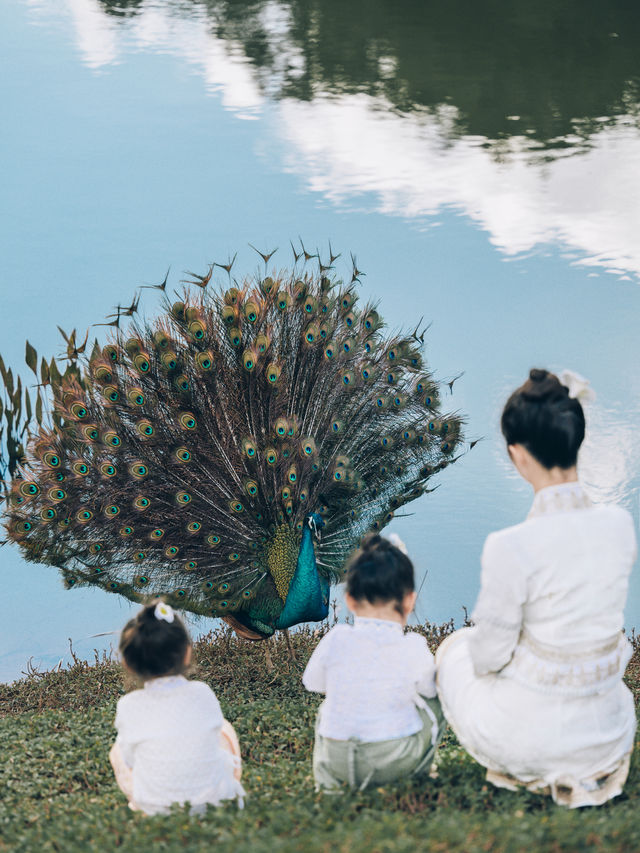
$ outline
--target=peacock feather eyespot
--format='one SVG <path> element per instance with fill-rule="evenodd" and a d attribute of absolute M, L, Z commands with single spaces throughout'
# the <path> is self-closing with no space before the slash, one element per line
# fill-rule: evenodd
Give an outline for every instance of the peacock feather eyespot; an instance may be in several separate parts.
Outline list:
<path fill-rule="evenodd" d="M 140 352 L 134 356 L 133 360 L 133 364 L 135 368 L 139 373 L 144 374 L 148 373 L 150 370 L 150 362 L 148 356 L 144 353 Z"/>
<path fill-rule="evenodd" d="M 246 480 L 244 485 L 247 493 L 250 497 L 255 497 L 258 493 L 258 483 L 253 480 Z"/>
<path fill-rule="evenodd" d="M 179 551 L 178 546 L 173 545 L 169 546 L 165 549 L 165 556 L 170 557 L 168 558 L 173 558 L 178 555 Z"/>
<path fill-rule="evenodd" d="M 244 312 L 246 320 L 251 324 L 255 324 L 258 319 L 260 311 L 260 307 L 255 300 L 248 300 L 244 306 Z"/>
<path fill-rule="evenodd" d="M 355 375 L 354 375 L 353 371 L 345 371 L 341 377 L 343 385 L 347 387 L 353 387 L 355 379 Z"/>
<path fill-rule="evenodd" d="M 289 469 L 287 473 L 287 478 L 290 483 L 295 484 L 298 478 L 297 471 L 296 467 L 292 465 Z"/>
<path fill-rule="evenodd" d="M 139 575 L 134 578 L 134 584 L 138 586 L 144 586 L 148 584 L 150 580 L 148 576 L 144 575 Z"/>
<path fill-rule="evenodd" d="M 301 502 L 305 502 L 308 498 L 309 492 L 305 489 L 301 489 L 298 494 L 298 498 Z"/>
<path fill-rule="evenodd" d="M 178 462 L 183 463 L 188 463 L 191 459 L 191 453 L 187 448 L 182 446 L 176 450 L 174 455 Z"/>
<path fill-rule="evenodd" d="M 311 437 L 302 438 L 300 446 L 303 456 L 312 457 L 316 452 L 316 445 L 315 440 Z"/>
<path fill-rule="evenodd" d="M 174 382 L 176 389 L 184 393 L 189 392 L 190 388 L 190 383 L 188 379 L 184 374 L 181 374 L 175 378 Z"/>
<path fill-rule="evenodd" d="M 394 384 L 398 381 L 399 377 L 398 373 L 393 371 L 389 371 L 387 374 L 387 383 L 390 384 Z"/>
<path fill-rule="evenodd" d="M 324 357 L 328 360 L 334 359 L 333 358 L 335 354 L 335 350 L 333 344 L 328 344 L 325 348 L 324 353 Z"/>
<path fill-rule="evenodd" d="M 381 435 L 379 442 L 382 447 L 388 449 L 392 447 L 394 443 L 392 436 L 388 435 Z"/>
<path fill-rule="evenodd" d="M 344 478 L 344 472 L 340 467 L 333 472 L 333 477 L 334 481 L 339 482 L 341 482 Z"/>
<path fill-rule="evenodd" d="M 16 533 L 22 534 L 30 532 L 33 528 L 33 524 L 29 521 L 23 520 L 15 523 L 13 528 Z"/>
<path fill-rule="evenodd" d="M 191 571 L 197 568 L 197 561 L 195 561 L 191 560 L 191 561 L 186 562 L 183 567 L 185 571 Z"/>
<path fill-rule="evenodd" d="M 133 463 L 129 467 L 129 473 L 136 479 L 143 479 L 148 476 L 149 472 L 147 465 L 142 462 L 138 461 Z"/>
<path fill-rule="evenodd" d="M 108 587 L 110 590 L 115 592 L 119 589 L 120 585 L 119 583 L 115 581 L 111 581 L 110 583 L 109 581 Z"/>
<path fill-rule="evenodd" d="M 241 330 L 237 327 L 232 327 L 229 331 L 229 339 L 231 344 L 234 348 L 238 348 L 242 341 L 242 335 Z"/>
<path fill-rule="evenodd" d="M 77 583 L 77 579 L 75 577 L 71 576 L 67 576 L 65 579 L 65 583 L 68 588 L 70 588 L 76 584 Z"/>
<path fill-rule="evenodd" d="M 121 447 L 122 441 L 120 437 L 115 431 L 106 431 L 103 437 L 103 442 L 109 446 L 115 448 Z"/>
<path fill-rule="evenodd" d="M 87 464 L 83 462 L 77 461 L 72 464 L 72 471 L 76 474 L 83 477 L 89 473 L 89 468 Z"/>
<path fill-rule="evenodd" d="M 120 508 L 117 504 L 112 504 L 105 507 L 104 514 L 108 517 L 116 517 L 120 512 Z"/>
<path fill-rule="evenodd" d="M 155 345 L 158 349 L 163 350 L 167 348 L 170 344 L 170 340 L 164 331 L 160 330 L 156 330 L 152 335 L 152 339 Z"/>
<path fill-rule="evenodd" d="M 65 478 L 64 474 L 60 472 L 59 472 L 54 475 L 52 479 L 56 482 L 64 482 Z"/>
<path fill-rule="evenodd" d="M 281 370 L 278 365 L 274 363 L 267 364 L 266 372 L 267 381 L 271 384 L 276 384 L 281 374 Z"/>
<path fill-rule="evenodd" d="M 175 319 L 179 321 L 183 321 L 185 317 L 185 305 L 183 301 L 175 301 L 171 307 L 171 313 Z"/>
<path fill-rule="evenodd" d="M 257 454 L 257 448 L 255 443 L 252 439 L 246 438 L 242 442 L 242 451 L 245 456 L 249 459 L 254 459 Z"/>
<path fill-rule="evenodd" d="M 69 527 L 71 523 L 71 519 L 67 517 L 68 518 L 61 519 L 58 523 L 59 528 L 63 530 L 68 527 Z"/>
<path fill-rule="evenodd" d="M 244 590 L 242 593 L 242 599 L 243 597 L 246 601 L 247 600 L 253 597 L 253 591 L 251 590 Z"/>
<path fill-rule="evenodd" d="M 284 487 L 281 491 L 282 499 L 285 502 L 290 499 L 291 495 L 291 491 L 288 487 Z"/>
<path fill-rule="evenodd" d="M 229 590 L 229 585 L 227 582 L 224 582 L 218 586 L 218 591 L 223 594 Z"/>
<path fill-rule="evenodd" d="M 152 530 L 150 534 L 150 539 L 154 541 L 159 541 L 164 535 L 165 531 L 161 528 L 157 528 Z"/>
<path fill-rule="evenodd" d="M 343 422 L 339 420 L 335 420 L 337 421 L 333 421 L 330 428 L 332 433 L 337 434 L 341 432 L 343 428 Z"/>
<path fill-rule="evenodd" d="M 363 368 L 361 371 L 361 375 L 364 381 L 368 381 L 370 379 L 371 375 L 370 370 L 367 368 Z"/>
<path fill-rule="evenodd" d="M 94 375 L 97 381 L 104 383 L 110 383 L 113 378 L 113 374 L 111 370 L 105 365 L 99 365 L 95 370 Z"/>
<path fill-rule="evenodd" d="M 113 465 L 109 463 L 102 463 L 100 468 L 101 474 L 105 477 L 110 478 L 116 475 L 117 471 Z"/>
<path fill-rule="evenodd" d="M 92 543 L 89 548 L 90 552 L 95 555 L 101 553 L 104 549 L 104 547 L 102 543 L 96 542 L 98 543 Z"/>
<path fill-rule="evenodd" d="M 219 536 L 215 534 L 208 535 L 206 540 L 210 547 L 214 548 L 219 545 L 221 540 Z"/>
<path fill-rule="evenodd" d="M 55 469 L 59 467 L 61 463 L 60 456 L 56 453 L 52 451 L 46 451 L 43 456 L 43 460 L 46 466 L 52 469 Z"/>
<path fill-rule="evenodd" d="M 86 509 L 77 511 L 75 518 L 77 522 L 81 524 L 86 524 L 93 519 L 93 511 Z"/>
<path fill-rule="evenodd" d="M 197 425 L 197 422 L 193 413 L 189 412 L 182 412 L 179 417 L 179 422 L 181 427 L 186 430 L 191 431 L 195 429 Z"/>
<path fill-rule="evenodd" d="M 271 448 L 267 448 L 265 451 L 265 458 L 268 464 L 271 465 L 275 464 L 277 461 L 277 453 L 275 449 Z"/>
<path fill-rule="evenodd" d="M 250 350 L 246 350 L 243 354 L 243 367 L 247 372 L 251 372 L 255 367 L 257 359 L 255 354 Z"/>
<path fill-rule="evenodd" d="M 244 507 L 242 503 L 236 500 L 229 501 L 229 506 L 234 513 L 240 513 L 244 511 Z"/>
<path fill-rule="evenodd" d="M 375 403 L 376 407 L 383 409 L 387 408 L 389 404 L 389 398 L 385 396 L 380 396 L 376 398 Z"/>
<path fill-rule="evenodd" d="M 56 503 L 65 500 L 67 496 L 66 492 L 62 489 L 54 488 L 49 490 L 47 494 L 49 499 Z"/>
<path fill-rule="evenodd" d="M 129 403 L 136 406 L 143 406 L 145 402 L 145 398 L 141 388 L 133 387 L 128 390 L 126 395 Z"/>
<path fill-rule="evenodd" d="M 35 482 L 30 481 L 22 483 L 20 487 L 20 494 L 28 498 L 32 497 L 38 494 L 40 490 Z"/>
<path fill-rule="evenodd" d="M 41 511 L 40 516 L 43 521 L 51 521 L 55 519 L 57 515 L 56 511 L 52 508 L 46 508 Z"/>
<path fill-rule="evenodd" d="M 317 326 L 312 323 L 306 328 L 304 335 L 304 339 L 307 344 L 312 344 L 316 341 L 319 336 L 319 330 Z"/>
<path fill-rule="evenodd" d="M 237 561 L 239 558 L 239 554 L 236 552 L 231 552 L 228 556 L 229 560 L 233 562 Z"/>
<path fill-rule="evenodd" d="M 278 418 L 274 425 L 274 429 L 276 436 L 282 438 L 287 435 L 288 427 L 288 423 L 286 418 Z"/>
<path fill-rule="evenodd" d="M 201 588 L 206 592 L 210 592 L 212 591 L 214 587 L 214 583 L 209 580 L 202 583 Z"/>
<path fill-rule="evenodd" d="M 191 502 L 192 499 L 191 494 L 185 491 L 181 491 L 176 494 L 176 500 L 179 505 L 185 505 Z"/>
<path fill-rule="evenodd" d="M 198 369 L 204 372 L 210 371 L 213 367 L 214 360 L 213 355 L 210 351 L 204 351 L 197 354 L 195 359 Z"/>
<path fill-rule="evenodd" d="M 94 425 L 87 424 L 83 427 L 82 432 L 83 437 L 91 442 L 97 442 L 99 438 L 99 432 L 98 428 Z"/>
<path fill-rule="evenodd" d="M 221 317 L 224 325 L 228 326 L 232 326 L 236 322 L 237 318 L 237 312 L 235 308 L 231 305 L 225 305 L 221 311 Z"/>
<path fill-rule="evenodd" d="M 150 505 L 150 500 L 145 496 L 140 495 L 135 498 L 133 505 L 136 510 L 141 512 L 146 510 Z"/>
<path fill-rule="evenodd" d="M 142 551 L 139 551 L 134 554 L 133 558 L 136 563 L 140 563 L 146 559 L 146 552 Z"/>
<path fill-rule="evenodd" d="M 192 521 L 187 526 L 187 533 L 194 534 L 200 531 L 202 526 L 200 522 Z"/>
<path fill-rule="evenodd" d="M 263 294 L 266 295 L 270 294 L 272 292 L 275 285 L 274 281 L 271 277 L 267 276 L 262 280 L 260 284 L 260 288 Z"/>
<path fill-rule="evenodd" d="M 227 608 L 229 603 L 228 602 L 227 600 L 223 600 L 218 602 L 218 607 L 222 609 L 226 609 Z"/>
<path fill-rule="evenodd" d="M 85 419 L 88 415 L 88 411 L 86 407 L 83 403 L 78 402 L 74 402 L 71 406 L 71 415 L 77 420 L 81 420 Z"/>
<path fill-rule="evenodd" d="M 27 501 L 23 496 L 18 494 L 11 495 L 10 501 L 11 505 L 16 507 L 21 505 Z"/>
<path fill-rule="evenodd" d="M 270 338 L 266 335 L 261 333 L 255 337 L 255 346 L 259 354 L 264 354 L 268 348 L 270 343 Z"/>
<path fill-rule="evenodd" d="M 189 324 L 188 329 L 191 336 L 195 341 L 201 341 L 204 339 L 206 332 L 206 328 L 204 324 L 199 320 L 195 320 Z"/>
<path fill-rule="evenodd" d="M 406 401 L 404 396 L 401 394 L 397 394 L 393 399 L 393 404 L 395 408 L 402 408 L 405 404 Z"/>
<path fill-rule="evenodd" d="M 171 371 L 175 370 L 178 365 L 178 359 L 176 353 L 171 350 L 167 350 L 161 354 L 161 363 L 166 370 Z"/>
<path fill-rule="evenodd" d="M 126 340 L 124 344 L 124 348 L 126 352 L 131 358 L 141 351 L 143 347 L 143 343 L 141 339 L 136 336 L 132 336 Z"/>

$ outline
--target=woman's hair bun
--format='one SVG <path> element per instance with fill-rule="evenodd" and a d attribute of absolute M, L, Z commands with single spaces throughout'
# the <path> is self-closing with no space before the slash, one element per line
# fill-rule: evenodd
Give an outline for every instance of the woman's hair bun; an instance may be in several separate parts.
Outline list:
<path fill-rule="evenodd" d="M 533 368 L 524 384 L 514 391 L 505 405 L 501 420 L 502 431 L 508 445 L 521 444 L 545 467 L 549 469 L 556 467 L 566 469 L 575 465 L 579 448 L 584 438 L 585 428 L 584 412 L 579 401 L 569 396 L 569 390 L 555 374 L 543 369 Z"/>

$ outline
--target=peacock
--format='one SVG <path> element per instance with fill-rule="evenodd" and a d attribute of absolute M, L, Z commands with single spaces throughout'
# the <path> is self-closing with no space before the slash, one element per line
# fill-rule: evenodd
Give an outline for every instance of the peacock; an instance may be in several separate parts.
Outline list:
<path fill-rule="evenodd" d="M 354 261 L 351 280 L 330 277 L 331 266 L 267 272 L 267 254 L 263 271 L 233 280 L 227 263 L 228 282 L 213 284 L 212 272 L 190 279 L 172 302 L 162 282 L 162 311 L 151 321 L 137 318 L 138 301 L 116 313 L 108 340 L 91 348 L 65 333 L 67 366 L 62 374 L 53 360 L 41 363 L 34 429 L 29 394 L 24 436 L 15 433 L 24 410 L 10 370 L 0 363 L 7 392 L 8 441 L 12 441 L 4 509 L 6 532 L 27 560 L 58 567 L 68 588 L 91 584 L 138 602 L 158 594 L 180 609 L 225 620 L 243 637 L 258 640 L 296 624 L 327 618 L 331 583 L 341 580 L 346 557 L 367 531 L 383 529 L 398 510 L 427 491 L 432 476 L 453 462 L 462 438 L 462 417 L 442 412 L 441 389 L 423 360 L 424 332 L 388 334 L 376 304 L 359 302 L 360 273 Z M 37 372 L 37 352 L 27 341 L 27 363 Z"/>

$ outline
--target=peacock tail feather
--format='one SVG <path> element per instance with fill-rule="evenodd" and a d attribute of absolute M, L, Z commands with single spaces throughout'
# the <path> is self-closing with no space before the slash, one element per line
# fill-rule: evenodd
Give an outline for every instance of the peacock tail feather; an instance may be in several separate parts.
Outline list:
<path fill-rule="evenodd" d="M 138 601 L 156 593 L 189 612 L 226 618 L 246 636 L 266 637 L 276 628 L 326 616 L 330 583 L 340 580 L 346 557 L 367 530 L 381 530 L 401 507 L 423 494 L 432 476 L 454 461 L 461 438 L 461 417 L 442 411 L 440 389 L 423 360 L 421 339 L 416 335 L 388 334 L 375 305 L 359 303 L 356 281 L 346 285 L 322 275 L 282 273 L 248 279 L 233 287 L 186 292 L 149 323 L 134 322 L 102 347 L 96 343 L 91 354 L 77 353 L 62 376 L 52 360 L 45 373 L 53 395 L 48 420 L 41 417 L 13 471 L 6 498 L 5 521 L 8 537 L 19 545 L 26 559 L 59 567 L 68 586 L 93 585 Z"/>

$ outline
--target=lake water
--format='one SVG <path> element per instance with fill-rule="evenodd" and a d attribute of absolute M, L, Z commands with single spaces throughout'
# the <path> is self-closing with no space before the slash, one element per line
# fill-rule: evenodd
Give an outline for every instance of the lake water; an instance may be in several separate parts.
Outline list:
<path fill-rule="evenodd" d="M 581 458 L 581 475 L 595 499 L 622 502 L 640 520 L 640 239 L 640 9 L 626 2 L 472 2 L 291 0 L 204 2 L 181 0 L 4 0 L 0 9 L 2 123 L 0 224 L 2 300 L 0 350 L 8 364 L 22 367 L 26 336 L 44 354 L 62 351 L 56 327 L 86 329 L 119 304 L 128 304 L 139 283 L 160 281 L 171 264 L 172 282 L 238 251 L 238 270 L 256 267 L 249 241 L 265 249 L 281 247 L 273 262 L 291 263 L 290 237 L 327 253 L 329 244 L 357 255 L 366 295 L 380 299 L 382 313 L 391 326 L 429 321 L 427 357 L 441 379 L 459 374 L 451 403 L 468 415 L 468 437 L 484 440 L 440 478 L 441 488 L 410 506 L 413 515 L 391 524 L 407 543 L 423 582 L 418 617 L 459 622 L 477 596 L 480 548 L 488 532 L 523 519 L 530 501 L 529 491 L 509 467 L 498 426 L 501 404 L 533 365 L 573 369 L 588 377 L 599 396 L 588 412 L 589 437 Z M 97 590 L 65 591 L 54 569 L 25 563 L 13 546 L 0 549 L 0 576 L 4 590 L 0 636 L 0 679 L 18 678 L 28 659 L 45 668 L 67 657 L 68 637 L 81 655 L 109 646 L 131 609 L 125 601 Z M 640 574 L 636 565 L 626 616 L 627 625 L 640 627 Z M 154 298 L 145 290 L 144 311 L 154 313 Z"/>

